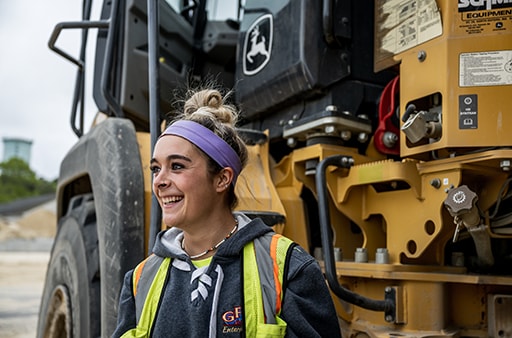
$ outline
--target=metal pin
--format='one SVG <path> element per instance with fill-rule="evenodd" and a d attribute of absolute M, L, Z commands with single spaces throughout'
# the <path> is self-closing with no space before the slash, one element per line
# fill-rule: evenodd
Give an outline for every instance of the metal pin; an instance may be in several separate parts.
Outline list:
<path fill-rule="evenodd" d="M 460 232 L 462 226 L 462 222 L 461 221 L 457 221 L 456 224 L 457 224 L 454 234 L 452 242 L 454 243 L 457 242 L 458 238 L 458 236 Z"/>

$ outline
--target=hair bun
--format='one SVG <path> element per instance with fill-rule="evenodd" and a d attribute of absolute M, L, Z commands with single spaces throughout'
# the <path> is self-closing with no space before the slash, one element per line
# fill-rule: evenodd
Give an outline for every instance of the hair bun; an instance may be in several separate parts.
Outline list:
<path fill-rule="evenodd" d="M 184 113 L 185 117 L 192 120 L 199 119 L 206 117 L 216 120 L 221 123 L 233 126 L 236 124 L 237 116 L 237 111 L 233 106 L 224 104 L 224 100 L 220 92 L 214 89 L 205 89 L 207 90 L 202 90 L 195 93 L 184 103 Z"/>

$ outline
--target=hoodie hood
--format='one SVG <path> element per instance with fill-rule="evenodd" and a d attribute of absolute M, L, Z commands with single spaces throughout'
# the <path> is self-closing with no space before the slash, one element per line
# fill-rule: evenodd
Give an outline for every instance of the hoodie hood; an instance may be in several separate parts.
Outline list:
<path fill-rule="evenodd" d="M 215 256 L 222 257 L 238 256 L 245 245 L 254 239 L 268 232 L 274 231 L 259 218 L 252 220 L 244 214 L 236 211 L 233 215 L 238 220 L 238 230 L 216 250 Z M 153 250 L 157 256 L 176 258 L 183 260 L 188 260 L 188 254 L 180 247 L 183 239 L 183 231 L 178 228 L 171 228 L 158 233 Z"/>

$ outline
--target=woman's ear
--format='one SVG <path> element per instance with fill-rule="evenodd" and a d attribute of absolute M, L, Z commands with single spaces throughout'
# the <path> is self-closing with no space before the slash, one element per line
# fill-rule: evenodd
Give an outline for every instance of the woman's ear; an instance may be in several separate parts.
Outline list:
<path fill-rule="evenodd" d="M 217 191 L 220 192 L 227 190 L 232 182 L 234 177 L 234 173 L 233 169 L 229 167 L 224 167 L 220 172 L 217 177 L 216 186 Z"/>

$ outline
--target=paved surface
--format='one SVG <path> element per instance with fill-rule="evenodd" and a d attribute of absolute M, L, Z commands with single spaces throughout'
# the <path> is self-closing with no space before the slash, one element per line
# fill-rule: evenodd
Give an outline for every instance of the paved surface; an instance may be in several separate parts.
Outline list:
<path fill-rule="evenodd" d="M 36 332 L 40 299 L 43 287 L 47 264 L 49 259 L 49 251 L 28 252 L 18 251 L 0 251 L 0 337 L 5 338 L 35 338 Z"/>

